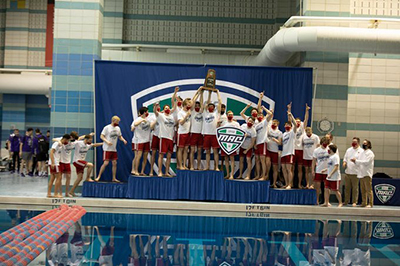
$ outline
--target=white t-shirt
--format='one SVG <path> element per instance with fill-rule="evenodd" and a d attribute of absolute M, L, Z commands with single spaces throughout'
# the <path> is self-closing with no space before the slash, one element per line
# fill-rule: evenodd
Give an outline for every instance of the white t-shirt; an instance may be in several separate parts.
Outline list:
<path fill-rule="evenodd" d="M 327 168 L 328 172 L 327 171 L 328 176 L 332 173 L 335 166 L 336 165 L 338 165 L 339 167 L 337 171 L 331 176 L 328 178 L 327 179 L 327 180 L 332 181 L 337 181 L 341 180 L 340 168 L 339 164 L 340 164 L 340 160 L 339 156 L 335 153 L 329 157 L 327 164 Z"/>
<path fill-rule="evenodd" d="M 255 124 L 255 129 L 257 134 L 256 145 L 260 144 L 265 143 L 267 139 L 267 135 L 268 125 L 267 119 L 265 119 L 261 122 L 259 122 L 256 126 Z"/>
<path fill-rule="evenodd" d="M 199 112 L 193 111 L 191 117 L 191 127 L 190 132 L 193 133 L 201 134 L 202 133 L 203 119 L 203 113 Z"/>
<path fill-rule="evenodd" d="M 303 159 L 308 160 L 312 160 L 313 158 L 313 153 L 320 141 L 319 137 L 315 134 L 313 134 L 309 137 L 308 138 L 307 134 L 304 134 L 302 139 L 303 147 Z"/>
<path fill-rule="evenodd" d="M 180 107 L 176 106 L 175 110 L 172 114 L 174 120 L 177 121 L 178 121 L 178 116 L 179 112 L 183 109 Z"/>
<path fill-rule="evenodd" d="M 351 147 L 349 148 L 348 148 L 344 156 L 344 157 L 343 161 L 346 162 L 347 166 L 346 165 L 345 173 L 351 175 L 357 175 L 357 172 L 358 166 L 351 161 L 351 159 L 355 158 L 357 159 L 363 150 L 360 146 L 356 149 L 352 147 Z"/>
<path fill-rule="evenodd" d="M 175 121 L 173 115 L 167 115 L 163 113 L 158 113 L 157 122 L 159 123 L 160 129 L 159 134 L 159 138 L 164 138 L 168 139 L 173 140 L 174 134 L 175 130 L 174 132 Z"/>
<path fill-rule="evenodd" d="M 254 125 L 250 128 L 247 125 L 247 123 L 245 123 L 241 125 L 241 129 L 245 131 L 246 135 L 247 135 L 242 145 L 241 146 L 242 149 L 247 149 L 251 147 L 253 137 L 254 138 L 256 138 L 257 134 Z"/>
<path fill-rule="evenodd" d="M 281 157 L 282 157 L 295 154 L 295 147 L 294 149 L 295 141 L 295 135 L 294 130 L 290 130 L 289 132 L 285 132 L 283 133 L 282 142 L 282 153 Z"/>
<path fill-rule="evenodd" d="M 66 164 L 70 164 L 71 162 L 72 149 L 73 151 L 75 148 L 75 141 L 68 141 L 70 142 L 66 145 L 62 145 L 61 148 L 60 158 L 60 162 Z M 60 137 L 61 138 L 56 138 L 57 141 L 61 141 L 62 138 Z"/>
<path fill-rule="evenodd" d="M 89 149 L 93 147 L 93 145 L 91 144 L 85 144 L 85 142 L 83 141 L 76 141 L 74 142 L 75 150 L 73 160 L 73 162 L 75 162 L 79 160 L 85 161 L 86 160 L 86 156 L 88 152 Z"/>
<path fill-rule="evenodd" d="M 326 169 L 327 168 L 327 164 L 329 157 L 329 155 L 326 148 L 324 150 L 322 146 L 320 146 L 314 150 L 313 157 L 314 158 L 316 159 L 316 168 L 315 173 L 322 174 L 322 170 Z"/>
<path fill-rule="evenodd" d="M 303 144 L 302 142 L 304 134 L 305 136 L 304 124 L 302 121 L 300 125 L 297 129 L 296 133 L 295 146 L 295 150 L 303 150 Z"/>
<path fill-rule="evenodd" d="M 227 121 L 228 121 L 226 113 L 225 113 L 221 115 L 220 114 L 220 119 L 219 120 L 223 122 L 220 124 L 222 124 Z"/>
<path fill-rule="evenodd" d="M 155 121 L 156 121 L 156 117 L 154 113 L 149 113 L 149 117 L 148 115 L 147 119 L 150 123 L 150 124 L 154 122 Z M 157 122 L 156 122 L 153 130 L 153 135 L 158 136 L 159 132 L 159 126 Z"/>
<path fill-rule="evenodd" d="M 180 124 L 179 123 L 178 134 L 187 134 L 190 132 L 191 120 L 191 113 L 186 119 L 184 123 L 185 124 Z M 187 115 L 187 111 L 186 111 L 182 109 L 178 114 L 178 122 L 181 120 L 185 119 L 186 115 Z"/>
<path fill-rule="evenodd" d="M 116 148 L 118 139 L 121 135 L 121 130 L 119 126 L 114 127 L 113 125 L 109 124 L 102 129 L 101 135 L 104 135 L 106 140 L 112 143 L 112 145 L 110 146 L 106 143 L 104 142 L 102 148 L 103 146 L 103 151 L 111 151 L 115 152 L 117 151 Z"/>
<path fill-rule="evenodd" d="M 268 143 L 267 147 L 268 151 L 275 152 L 276 154 L 279 150 L 279 144 L 272 140 L 272 138 L 276 138 L 278 140 L 282 139 L 283 134 L 282 133 L 277 127 L 274 131 L 269 125 L 268 128 L 267 136 L 270 141 Z"/>
<path fill-rule="evenodd" d="M 217 108 L 213 111 L 215 112 L 210 113 L 208 110 L 203 113 L 203 135 L 216 135 L 216 130 L 218 121 L 220 117 L 220 115 L 217 109 Z"/>
<path fill-rule="evenodd" d="M 135 132 L 134 137 L 135 135 L 135 139 L 134 143 L 138 143 L 137 144 L 150 142 L 151 130 L 151 124 L 149 120 L 150 119 L 139 117 L 138 116 L 135 123 L 140 121 L 140 124 L 135 127 Z"/>
<path fill-rule="evenodd" d="M 61 154 L 61 150 L 63 145 L 57 141 L 55 142 L 54 142 L 51 148 L 55 150 L 54 153 L 54 161 L 55 159 L 54 165 L 58 166 L 60 161 Z M 52 164 L 51 157 L 50 155 L 49 158 L 48 164 L 50 165 Z"/>

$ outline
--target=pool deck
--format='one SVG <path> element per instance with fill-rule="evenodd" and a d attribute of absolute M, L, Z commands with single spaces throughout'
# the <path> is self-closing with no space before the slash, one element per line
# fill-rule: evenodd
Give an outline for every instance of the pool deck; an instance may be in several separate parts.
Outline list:
<path fill-rule="evenodd" d="M 268 217 L 272 215 L 284 218 L 303 218 L 310 217 L 314 218 L 322 216 L 334 218 L 341 217 L 348 217 L 351 219 L 381 220 L 383 216 L 389 218 L 394 221 L 400 221 L 400 207 L 390 206 L 375 206 L 372 208 L 348 207 L 337 208 L 334 203 L 332 207 L 325 207 L 305 205 L 284 205 L 262 204 L 241 204 L 235 203 L 213 202 L 181 201 L 147 200 L 115 199 L 97 198 L 84 198 L 80 197 L 72 198 L 46 198 L 47 182 L 47 178 L 14 176 L 7 174 L 0 174 L 0 204 L 24 206 L 41 206 L 45 208 L 52 208 L 61 204 L 76 205 L 82 206 L 90 210 L 102 212 L 135 213 L 139 212 L 144 213 L 164 213 L 173 214 L 173 212 L 181 212 L 187 215 L 196 215 L 197 212 L 202 216 L 206 215 L 217 216 L 232 216 L 236 212 L 237 216 L 258 217 Z"/>

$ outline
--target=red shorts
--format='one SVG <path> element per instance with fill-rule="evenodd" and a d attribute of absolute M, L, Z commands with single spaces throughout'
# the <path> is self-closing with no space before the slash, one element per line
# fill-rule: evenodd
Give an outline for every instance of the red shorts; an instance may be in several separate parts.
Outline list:
<path fill-rule="evenodd" d="M 201 147 L 203 146 L 203 135 L 200 133 L 191 133 L 190 140 L 190 146 L 194 146 Z"/>
<path fill-rule="evenodd" d="M 114 161 L 112 160 L 116 160 L 118 159 L 118 155 L 116 151 L 103 151 L 103 161 L 109 160 Z"/>
<path fill-rule="evenodd" d="M 303 165 L 303 150 L 295 150 L 294 163 L 294 164 Z"/>
<path fill-rule="evenodd" d="M 150 151 L 150 142 L 145 142 L 147 143 L 132 143 L 132 151 L 148 151 L 146 152 Z"/>
<path fill-rule="evenodd" d="M 70 164 L 60 163 L 59 167 L 60 173 L 70 174 L 71 173 L 71 169 Z"/>
<path fill-rule="evenodd" d="M 278 157 L 278 152 L 274 152 L 270 151 L 267 150 L 266 156 L 270 158 L 272 164 L 274 165 L 278 165 L 278 161 L 279 155 Z"/>
<path fill-rule="evenodd" d="M 187 134 L 178 134 L 178 136 L 177 147 L 182 148 L 186 146 L 189 146 L 190 142 L 190 137 L 189 133 L 185 133 Z"/>
<path fill-rule="evenodd" d="M 312 165 L 312 161 L 314 160 L 309 160 L 303 159 L 303 165 L 306 167 L 311 167 Z"/>
<path fill-rule="evenodd" d="M 81 160 L 79 160 L 73 163 L 74 167 L 75 166 L 77 174 L 78 173 L 83 173 L 84 171 L 85 166 L 86 168 L 87 162 L 82 160 Z"/>
<path fill-rule="evenodd" d="M 152 137 L 151 148 L 152 152 L 154 150 L 159 150 L 160 140 L 158 136 L 153 135 Z"/>
<path fill-rule="evenodd" d="M 293 164 L 294 162 L 294 156 L 292 155 L 287 155 L 283 157 L 281 157 L 281 164 Z"/>
<path fill-rule="evenodd" d="M 162 154 L 169 153 L 173 153 L 174 144 L 172 140 L 165 138 L 161 138 L 160 141 L 160 153 Z"/>
<path fill-rule="evenodd" d="M 339 189 L 340 181 L 334 181 L 326 180 L 324 183 L 324 187 L 333 191 L 338 191 Z"/>
<path fill-rule="evenodd" d="M 56 174 L 60 173 L 60 170 L 58 165 L 55 165 L 53 168 L 50 164 L 49 166 L 50 170 L 50 174 Z"/>
<path fill-rule="evenodd" d="M 324 174 L 315 173 L 315 176 L 314 181 L 319 182 L 324 182 L 326 180 L 326 176 L 328 175 Z"/>
<path fill-rule="evenodd" d="M 247 157 L 251 157 L 253 153 L 253 149 L 248 150 L 246 154 L 244 154 L 245 149 L 241 148 L 240 148 L 239 152 L 239 156 L 242 157 L 246 156 Z"/>
<path fill-rule="evenodd" d="M 205 150 L 209 150 L 211 148 L 219 148 L 219 145 L 217 140 L 216 135 L 204 135 L 203 147 Z"/>
<path fill-rule="evenodd" d="M 267 143 L 262 143 L 257 145 L 257 149 L 255 149 L 255 154 L 261 156 L 266 156 L 267 152 Z"/>

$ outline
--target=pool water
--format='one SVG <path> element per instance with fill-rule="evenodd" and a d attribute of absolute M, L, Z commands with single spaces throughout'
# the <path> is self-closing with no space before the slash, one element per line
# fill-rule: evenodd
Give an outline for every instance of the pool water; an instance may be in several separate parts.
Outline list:
<path fill-rule="evenodd" d="M 88 213 L 42 255 L 47 265 L 195 265 L 375 265 L 400 265 L 400 223 L 381 221 L 317 220 L 307 219 L 282 219 L 247 217 L 222 217 L 174 215 L 97 213 Z M 0 210 L 1 230 L 3 231 L 40 213 L 35 211 Z"/>

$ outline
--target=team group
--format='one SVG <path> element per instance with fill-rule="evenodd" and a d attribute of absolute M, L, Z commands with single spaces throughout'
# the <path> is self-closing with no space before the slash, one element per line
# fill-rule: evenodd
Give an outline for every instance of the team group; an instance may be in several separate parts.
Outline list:
<path fill-rule="evenodd" d="M 332 142 L 333 136 L 329 133 L 320 139 L 307 124 L 310 107 L 306 104 L 304 121 L 293 116 L 291 112 L 291 102 L 287 107 L 288 120 L 285 124 L 285 133 L 279 130 L 279 121 L 273 118 L 273 110 L 269 110 L 261 104 L 264 94 L 260 93 L 257 108 L 251 108 L 251 116 L 244 115 L 250 105 L 246 106 L 239 115 L 246 121 L 241 126 L 234 118 L 234 113 L 226 108 L 221 99 L 220 92 L 216 90 L 218 102 L 211 102 L 212 91 L 208 91 L 208 99 L 204 102 L 204 88 L 200 87 L 192 98 L 183 99 L 177 95 L 180 88 L 176 87 L 170 105 L 164 105 L 162 111 L 159 103 L 155 104 L 151 116 L 146 107 L 141 107 L 138 112 L 138 118 L 133 121 L 131 129 L 134 133 L 132 144 L 134 154 L 131 175 L 145 175 L 148 154 L 151 150 L 150 177 L 158 169 L 158 176 L 172 177 L 169 172 L 172 154 L 176 145 L 177 170 L 210 170 L 211 150 L 213 154 L 214 164 L 213 170 L 220 171 L 219 156 L 221 156 L 225 166 L 227 179 L 234 179 L 235 167 L 235 154 L 227 155 L 219 147 L 216 135 L 217 127 L 232 127 L 241 128 L 245 133 L 245 139 L 239 150 L 239 175 L 236 179 L 250 180 L 253 167 L 253 155 L 255 159 L 255 175 L 252 180 L 268 180 L 271 167 L 273 171 L 272 187 L 277 188 L 279 165 L 281 166 L 284 179 L 283 188 L 289 189 L 293 188 L 293 171 L 296 163 L 298 171 L 298 188 L 316 188 L 318 199 L 322 181 L 325 188 L 325 199 L 324 206 L 329 206 L 329 195 L 331 191 L 335 193 L 341 207 L 343 202 L 338 188 L 341 180 L 339 150 Z M 84 169 L 87 169 L 86 181 L 92 181 L 91 176 L 93 164 L 86 161 L 86 156 L 89 149 L 103 145 L 103 165 L 94 181 L 99 181 L 104 171 L 111 161 L 112 167 L 112 182 L 120 182 L 116 177 L 117 169 L 117 143 L 119 138 L 126 146 L 127 142 L 123 137 L 119 126 L 120 118 L 114 115 L 110 124 L 104 127 L 100 135 L 102 143 L 92 143 L 94 133 L 80 136 L 75 131 L 53 140 L 48 160 L 50 171 L 50 177 L 47 197 L 62 197 L 61 185 L 62 175 L 66 178 L 65 197 L 75 197 L 74 191 L 83 178 Z M 353 195 L 353 206 L 358 195 L 358 182 L 360 179 L 363 199 L 362 205 L 372 207 L 372 180 L 374 155 L 371 149 L 371 142 L 364 139 L 361 150 L 359 138 L 354 138 L 352 144 L 345 154 L 343 166 L 346 170 L 346 191 L 345 204 L 349 203 L 350 191 Z M 24 168 L 32 169 L 31 156 L 24 146 L 38 151 L 39 171 L 41 175 L 46 174 L 47 151 L 42 144 L 50 141 L 37 130 L 36 137 L 32 138 L 33 129 L 28 129 L 25 136 L 21 138 L 16 130 L 11 136 L 8 144 L 10 151 L 19 150 L 11 156 L 22 155 L 21 175 Z M 77 173 L 77 179 L 70 190 L 71 160 Z M 203 149 L 206 154 L 206 166 L 202 168 L 201 160 Z M 305 170 L 305 187 L 302 186 L 303 174 L 303 165 Z M 20 139 L 19 147 L 15 147 L 15 138 Z M 163 160 L 166 155 L 166 163 L 163 169 Z M 54 183 L 54 195 L 50 194 Z M 141 170 L 139 173 L 139 165 L 142 158 Z M 155 161 L 158 152 L 158 166 Z M 246 159 L 247 170 L 244 163 Z"/>
<path fill-rule="evenodd" d="M 315 188 L 319 198 L 321 185 L 323 181 L 325 189 L 325 199 L 324 206 L 329 206 L 329 195 L 331 191 L 335 193 L 342 207 L 342 199 L 339 188 L 341 178 L 339 152 L 337 146 L 332 143 L 333 136 L 329 133 L 321 139 L 313 133 L 311 127 L 307 127 L 310 107 L 306 104 L 304 122 L 299 118 L 294 118 L 291 112 L 291 102 L 287 107 L 288 120 L 285 124 L 285 133 L 279 130 L 279 121 L 273 118 L 273 110 L 269 110 L 262 105 L 263 92 L 260 95 L 257 108 L 251 108 L 251 116 L 244 115 L 250 105 L 246 106 L 240 114 L 246 123 L 240 125 L 234 118 L 234 113 L 226 108 L 222 101 L 218 90 L 216 91 L 218 103 L 211 102 L 212 91 L 208 91 L 208 99 L 204 102 L 204 88 L 200 87 L 192 98 L 183 99 L 177 95 L 179 90 L 177 86 L 170 105 L 164 105 L 162 109 L 158 103 L 154 105 L 153 114 L 149 114 L 147 107 L 140 108 L 138 112 L 138 118 L 133 121 L 130 129 L 135 133 L 131 143 L 134 156 L 131 175 L 145 175 L 147 159 L 142 160 L 141 171 L 139 171 L 141 157 L 146 158 L 151 150 L 150 176 L 153 176 L 156 160 L 156 155 L 158 151 L 158 176 L 170 177 L 169 169 L 172 153 L 176 144 L 177 169 L 186 170 L 210 170 L 211 150 L 214 158 L 214 170 L 218 171 L 223 169 L 219 165 L 219 155 L 225 165 L 227 179 L 234 179 L 235 167 L 235 154 L 227 155 L 219 147 L 216 135 L 217 128 L 224 127 L 235 127 L 240 128 L 246 132 L 244 141 L 239 150 L 239 175 L 235 179 L 242 179 L 245 171 L 245 180 L 250 180 L 253 166 L 251 159 L 255 156 L 255 175 L 253 180 L 269 180 L 269 174 L 271 166 L 273 170 L 272 187 L 277 188 L 278 170 L 280 163 L 284 179 L 283 188 L 289 189 L 293 188 L 293 174 L 295 163 L 298 167 L 298 188 Z M 354 182 L 354 174 L 360 178 L 368 176 L 372 178 L 373 166 L 373 154 L 371 150 L 371 144 L 368 140 L 364 140 L 365 151 L 361 156 L 360 140 L 355 138 L 351 147 L 346 154 L 344 165 L 346 169 L 346 179 L 349 175 Z M 201 165 L 202 149 L 206 154 L 206 164 L 204 169 Z M 306 173 L 305 187 L 302 186 L 303 174 L 303 165 Z M 162 169 L 164 156 L 166 156 L 165 173 Z M 247 163 L 247 172 L 244 168 L 245 159 Z M 366 161 L 370 162 L 372 156 L 372 168 Z M 370 191 L 366 184 L 366 191 Z M 347 192 L 345 201 L 348 201 Z M 282 146 L 280 153 L 278 147 Z"/>

